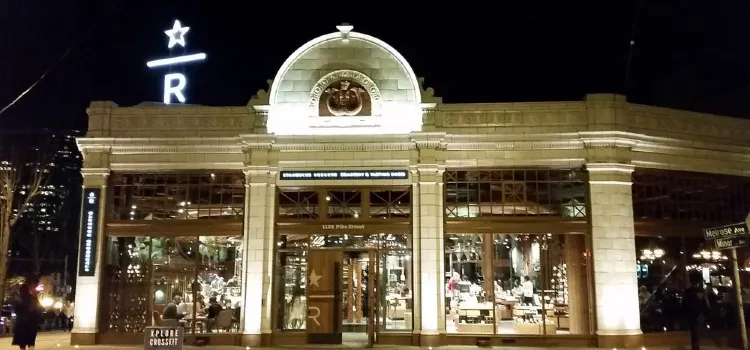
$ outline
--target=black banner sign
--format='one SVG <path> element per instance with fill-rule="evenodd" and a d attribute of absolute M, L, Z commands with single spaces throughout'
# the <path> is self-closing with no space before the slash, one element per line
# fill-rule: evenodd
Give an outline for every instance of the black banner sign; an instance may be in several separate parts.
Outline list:
<path fill-rule="evenodd" d="M 80 237 L 79 262 L 79 276 L 85 276 L 90 277 L 95 275 L 96 266 L 98 234 L 99 202 L 100 201 L 101 189 L 97 188 L 85 188 L 83 192 L 82 219 Z"/>
<path fill-rule="evenodd" d="M 705 240 L 723 239 L 727 239 L 739 237 L 748 237 L 748 229 L 745 222 L 710 228 L 708 228 L 703 230 Z"/>
<path fill-rule="evenodd" d="M 408 170 L 314 170 L 312 171 L 280 171 L 280 180 L 372 180 L 395 179 L 408 179 Z"/>
<path fill-rule="evenodd" d="M 184 327 L 180 326 L 175 326 L 173 327 L 146 327 L 145 331 L 144 350 L 182 350 L 183 348 Z"/>

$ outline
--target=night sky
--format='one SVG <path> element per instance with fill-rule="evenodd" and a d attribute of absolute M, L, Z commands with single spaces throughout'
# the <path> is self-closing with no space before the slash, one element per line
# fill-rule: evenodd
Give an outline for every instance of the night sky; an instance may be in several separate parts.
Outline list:
<path fill-rule="evenodd" d="M 85 109 L 91 100 L 112 100 L 123 106 L 161 99 L 163 71 L 148 69 L 145 61 L 168 56 L 166 29 L 170 29 L 175 18 L 191 28 L 187 36 L 187 52 L 206 52 L 209 60 L 186 67 L 189 103 L 209 105 L 244 105 L 258 89 L 267 89 L 266 80 L 272 79 L 285 59 L 300 46 L 318 36 L 335 31 L 335 25 L 349 21 L 357 31 L 378 37 L 397 49 L 445 102 L 490 102 L 580 100 L 586 92 L 609 92 L 628 93 L 629 101 L 750 118 L 750 2 L 745 0 L 697 1 L 660 0 L 620 1 L 402 1 L 284 1 L 52 0 L 2 0 L 0 10 L 0 109 L 8 104 L 52 66 L 51 73 L 18 103 L 0 116 L 0 128 L 21 128 L 86 129 Z M 629 42 L 634 34 L 635 42 L 628 79 Z M 58 61 L 69 48 L 70 54 Z"/>

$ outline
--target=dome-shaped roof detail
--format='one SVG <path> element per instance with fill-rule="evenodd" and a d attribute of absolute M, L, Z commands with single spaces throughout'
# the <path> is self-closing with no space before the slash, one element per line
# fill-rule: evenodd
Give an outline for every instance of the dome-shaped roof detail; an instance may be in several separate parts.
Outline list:
<path fill-rule="evenodd" d="M 404 57 L 390 45 L 372 36 L 351 31 L 351 25 L 340 25 L 337 32 L 321 36 L 310 41 L 295 51 L 283 64 L 273 80 L 269 93 L 268 131 L 278 134 L 352 134 L 375 133 L 405 133 L 421 130 L 421 88 L 415 73 Z"/>

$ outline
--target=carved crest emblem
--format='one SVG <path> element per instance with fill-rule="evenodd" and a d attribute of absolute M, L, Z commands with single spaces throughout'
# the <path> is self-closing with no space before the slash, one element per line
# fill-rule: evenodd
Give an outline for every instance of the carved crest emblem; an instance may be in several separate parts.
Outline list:
<path fill-rule="evenodd" d="M 347 80 L 341 80 L 338 88 L 332 86 L 324 90 L 328 95 L 326 102 L 327 109 L 333 116 L 353 116 L 358 114 L 362 109 L 364 105 L 363 96 L 367 92 L 362 87 L 352 86 L 351 82 Z"/>
<path fill-rule="evenodd" d="M 361 72 L 350 70 L 338 70 L 327 74 L 318 80 L 312 88 L 308 105 L 310 116 L 329 117 L 379 116 L 381 107 L 381 94 L 376 84 L 368 77 Z"/>

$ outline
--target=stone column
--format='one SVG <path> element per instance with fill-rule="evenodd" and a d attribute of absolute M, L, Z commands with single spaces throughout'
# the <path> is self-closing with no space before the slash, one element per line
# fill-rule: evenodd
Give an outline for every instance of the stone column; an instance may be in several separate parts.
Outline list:
<path fill-rule="evenodd" d="M 443 258 L 444 254 L 444 247 L 443 243 L 444 229 L 443 167 L 436 165 L 418 165 L 418 181 L 414 198 L 418 196 L 418 210 L 414 220 L 415 225 L 418 225 L 414 239 L 418 242 L 418 256 L 414 263 L 419 263 L 419 281 L 414 283 L 419 283 L 415 288 L 420 293 L 420 313 L 419 317 L 420 333 L 420 346 L 439 346 L 441 335 L 445 335 L 444 288 L 443 278 L 444 274 Z"/>
<path fill-rule="evenodd" d="M 83 182 L 82 208 L 86 208 L 93 204 L 98 206 L 98 214 L 84 210 L 81 213 L 79 235 L 79 257 L 76 282 L 74 325 L 71 335 L 71 345 L 94 345 L 99 324 L 100 294 L 100 288 L 102 284 L 102 270 L 104 255 L 105 240 L 104 231 L 106 217 L 107 185 L 107 180 L 110 173 L 109 169 L 102 169 L 82 168 Z M 95 258 L 88 266 L 84 253 L 88 250 L 86 245 Z M 95 190 L 100 193 L 97 199 Z M 93 239 L 87 235 L 93 235 Z"/>
<path fill-rule="evenodd" d="M 639 312 L 635 252 L 634 227 L 631 190 L 633 166 L 628 164 L 614 163 L 590 163 L 586 165 L 589 175 L 589 191 L 591 231 L 595 293 L 596 327 L 599 347 L 614 348 L 631 347 L 640 347 L 643 343 Z"/>
<path fill-rule="evenodd" d="M 244 169 L 246 180 L 244 229 L 243 246 L 243 266 L 244 270 L 243 281 L 244 301 L 243 305 L 242 346 L 259 346 L 270 343 L 272 292 L 271 288 L 273 260 L 273 235 L 275 199 L 275 173 L 270 171 L 267 166 L 257 167 L 249 166 Z"/>

